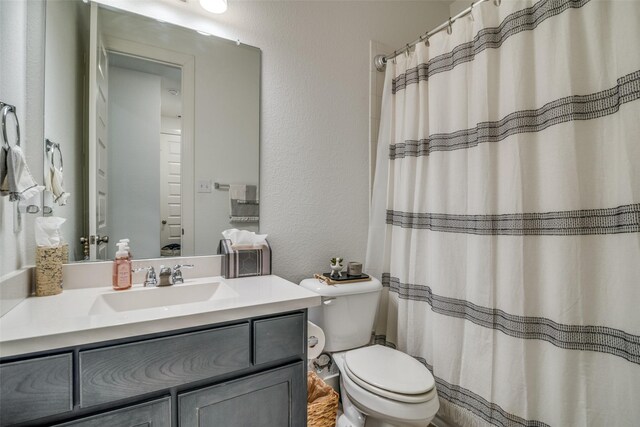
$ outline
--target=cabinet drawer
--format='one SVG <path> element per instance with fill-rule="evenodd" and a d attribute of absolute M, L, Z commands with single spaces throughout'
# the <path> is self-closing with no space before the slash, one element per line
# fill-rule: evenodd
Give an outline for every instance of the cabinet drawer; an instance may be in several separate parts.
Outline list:
<path fill-rule="evenodd" d="M 304 318 L 302 313 L 274 318 L 257 320 L 253 322 L 254 334 L 254 344 L 255 364 L 260 364 L 277 360 L 289 357 L 300 356 L 304 354 L 305 347 L 304 338 Z"/>
<path fill-rule="evenodd" d="M 9 363 L 0 366 L 0 425 L 7 425 L 36 419 L 73 410 L 72 393 L 72 354 L 66 354 L 58 355 Z"/>
<path fill-rule="evenodd" d="M 57 425 L 61 427 L 99 427 L 108 426 L 131 427 L 151 426 L 156 427 L 171 427 L 171 401 L 169 397 L 161 399 L 108 412 Z"/>
<path fill-rule="evenodd" d="M 249 323 L 168 337 L 80 352 L 80 406 L 86 407 L 139 395 L 213 377 L 249 367 L 250 363 L 250 344 Z"/>

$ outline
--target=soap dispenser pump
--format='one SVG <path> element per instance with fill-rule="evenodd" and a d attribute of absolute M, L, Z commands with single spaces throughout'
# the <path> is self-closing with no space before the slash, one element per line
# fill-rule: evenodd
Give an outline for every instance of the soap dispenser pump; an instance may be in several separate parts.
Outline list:
<path fill-rule="evenodd" d="M 129 289 L 132 285 L 132 271 L 130 254 L 126 242 L 119 242 L 113 266 L 113 280 L 112 284 L 114 290 L 120 290 Z"/>
<path fill-rule="evenodd" d="M 119 243 L 125 243 L 126 249 L 128 252 L 128 254 L 131 262 L 133 259 L 133 255 L 130 248 L 130 243 L 129 245 L 130 239 L 126 239 L 121 239 L 120 238 Z"/>

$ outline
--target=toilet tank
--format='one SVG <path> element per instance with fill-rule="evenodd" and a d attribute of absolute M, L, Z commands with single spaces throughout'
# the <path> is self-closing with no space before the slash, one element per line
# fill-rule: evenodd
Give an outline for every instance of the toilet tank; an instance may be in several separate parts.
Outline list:
<path fill-rule="evenodd" d="M 371 277 L 370 281 L 345 284 L 329 285 L 317 279 L 306 279 L 301 282 L 301 286 L 322 296 L 321 306 L 309 308 L 309 320 L 323 329 L 325 336 L 325 344 L 324 351 L 333 352 L 347 350 L 366 345 L 370 341 L 382 285 L 377 279 Z"/>

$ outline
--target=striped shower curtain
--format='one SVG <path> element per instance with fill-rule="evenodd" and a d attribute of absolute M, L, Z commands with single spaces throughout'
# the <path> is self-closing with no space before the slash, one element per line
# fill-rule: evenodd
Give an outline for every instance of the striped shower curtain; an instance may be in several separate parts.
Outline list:
<path fill-rule="evenodd" d="M 473 17 L 454 22 L 451 34 L 441 33 L 387 64 L 367 255 L 367 269 L 382 279 L 384 287 L 375 333 L 378 341 L 399 348 L 423 362 L 435 376 L 441 405 L 439 416 L 454 426 L 640 426 L 640 2 L 631 0 L 534 0 L 484 3 L 473 10 Z"/>

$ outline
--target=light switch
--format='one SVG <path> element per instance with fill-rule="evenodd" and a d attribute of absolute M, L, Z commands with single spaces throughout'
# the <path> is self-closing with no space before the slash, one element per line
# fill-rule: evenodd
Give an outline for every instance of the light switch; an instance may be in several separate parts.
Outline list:
<path fill-rule="evenodd" d="M 209 180 L 200 180 L 198 181 L 197 192 L 200 193 L 211 193 L 212 191 L 211 185 L 211 181 Z"/>

